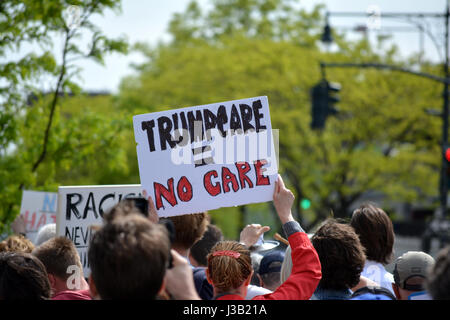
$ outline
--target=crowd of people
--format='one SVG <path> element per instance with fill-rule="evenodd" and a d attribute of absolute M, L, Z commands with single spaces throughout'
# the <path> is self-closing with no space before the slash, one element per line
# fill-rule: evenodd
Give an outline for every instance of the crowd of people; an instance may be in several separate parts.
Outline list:
<path fill-rule="evenodd" d="M 450 246 L 441 250 L 436 259 L 421 251 L 409 251 L 395 259 L 393 274 L 384 267 L 394 259 L 394 228 L 389 216 L 380 208 L 372 204 L 364 204 L 354 211 L 349 222 L 330 218 L 323 222 L 313 234 L 307 234 L 293 217 L 291 210 L 295 197 L 279 176 L 274 188 L 273 203 L 284 232 L 285 250 L 278 246 L 265 252 L 258 251 L 257 241 L 271 228 L 257 224 L 249 224 L 241 231 L 239 241 L 226 240 L 220 229 L 212 223 L 207 212 L 159 219 L 151 197 L 146 197 L 149 203 L 148 212 L 143 212 L 130 200 L 122 200 L 103 216 L 103 224 L 95 230 L 89 245 L 88 253 L 90 276 L 85 278 L 79 255 L 71 240 L 56 235 L 54 224 L 41 229 L 34 244 L 22 234 L 12 235 L 0 243 L 0 300 L 69 300 L 152 299 L 175 300 L 409 300 L 435 300 L 450 299 Z"/>

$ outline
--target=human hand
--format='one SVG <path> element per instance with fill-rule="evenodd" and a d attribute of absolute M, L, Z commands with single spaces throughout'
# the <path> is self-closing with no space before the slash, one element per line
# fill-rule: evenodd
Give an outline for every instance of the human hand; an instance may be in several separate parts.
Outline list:
<path fill-rule="evenodd" d="M 252 225 L 248 225 L 241 231 L 240 236 L 240 243 L 242 243 L 248 247 L 250 247 L 256 243 L 261 235 L 266 232 L 270 230 L 270 226 L 264 226 L 264 227 L 259 224 L 250 224 Z"/>
<path fill-rule="evenodd" d="M 12 231 L 16 234 L 26 234 L 26 224 L 23 216 L 19 214 L 13 222 L 12 221 L 11 227 Z"/>
<path fill-rule="evenodd" d="M 171 252 L 173 259 L 173 267 L 166 270 L 165 280 L 165 284 L 167 292 L 171 294 L 176 300 L 201 300 L 197 293 L 193 279 L 193 272 L 186 259 L 184 258 L 174 250 L 172 248 Z"/>
<path fill-rule="evenodd" d="M 284 224 L 290 221 L 294 221 L 291 211 L 292 206 L 294 202 L 295 197 L 291 191 L 285 187 L 284 183 L 280 175 L 278 175 L 278 180 L 275 182 L 275 186 L 273 198 L 273 202 L 280 220 Z"/>
<path fill-rule="evenodd" d="M 154 223 L 158 223 L 159 219 L 159 217 L 155 206 L 152 198 L 147 194 L 146 190 L 143 190 L 143 194 L 144 198 L 147 198 L 148 202 L 148 217 L 150 221 Z"/>

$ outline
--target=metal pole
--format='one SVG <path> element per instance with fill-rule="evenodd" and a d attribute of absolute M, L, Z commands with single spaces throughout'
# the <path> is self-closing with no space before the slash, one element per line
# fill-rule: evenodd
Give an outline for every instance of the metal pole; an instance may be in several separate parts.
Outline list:
<path fill-rule="evenodd" d="M 448 127 L 449 105 L 449 86 L 448 81 L 444 82 L 444 87 L 443 98 L 444 100 L 442 118 L 443 116 L 443 128 L 442 132 L 443 136 L 442 143 L 442 159 L 441 184 L 441 192 L 440 199 L 441 201 L 442 217 L 445 218 L 447 213 L 447 194 L 448 190 L 447 167 L 447 162 L 445 158 L 445 149 L 448 143 Z M 450 5 L 450 1 L 447 0 L 446 12 L 445 17 L 445 54 L 444 75 L 447 80 L 449 79 L 449 31 Z"/>

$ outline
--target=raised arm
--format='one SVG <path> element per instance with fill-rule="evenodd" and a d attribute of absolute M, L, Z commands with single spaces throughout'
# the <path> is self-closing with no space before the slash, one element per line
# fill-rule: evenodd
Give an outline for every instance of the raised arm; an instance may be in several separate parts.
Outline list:
<path fill-rule="evenodd" d="M 307 300 L 312 296 L 321 278 L 321 267 L 319 258 L 307 235 L 298 222 L 294 220 L 291 210 L 295 197 L 291 191 L 285 187 L 282 177 L 278 176 L 274 192 L 273 202 L 292 251 L 292 270 L 290 275 L 285 282 L 280 285 L 273 293 L 255 297 L 255 300 Z"/>

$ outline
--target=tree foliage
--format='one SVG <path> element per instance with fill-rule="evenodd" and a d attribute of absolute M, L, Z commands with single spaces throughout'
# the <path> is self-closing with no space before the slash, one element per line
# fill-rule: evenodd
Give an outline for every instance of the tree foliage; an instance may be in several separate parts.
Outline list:
<path fill-rule="evenodd" d="M 104 55 L 113 52 L 126 53 L 127 47 L 126 39 L 109 39 L 92 21 L 92 17 L 102 13 L 109 9 L 120 11 L 120 0 L 90 0 L 26 1 L 6 0 L 0 3 L 0 53 L 4 57 L 0 64 L 0 231 L 11 222 L 18 213 L 22 189 L 47 190 L 55 190 L 58 184 L 55 178 L 58 172 L 76 170 L 76 166 L 87 159 L 95 164 L 96 154 L 115 147 L 111 140 L 112 122 L 104 115 L 84 111 L 76 115 L 70 110 L 66 110 L 63 101 L 63 96 L 79 94 L 81 90 L 76 80 L 80 70 L 75 61 L 89 59 L 102 64 Z M 61 51 L 56 53 L 54 41 L 62 41 Z M 87 48 L 80 44 L 82 38 L 89 39 Z"/>
<path fill-rule="evenodd" d="M 264 95 L 268 96 L 273 128 L 279 129 L 280 155 L 280 171 L 296 195 L 295 212 L 308 228 L 331 214 L 346 218 L 355 204 L 366 196 L 373 194 L 383 194 L 387 208 L 391 202 L 418 202 L 437 195 L 440 152 L 440 120 L 425 114 L 425 108 L 440 108 L 442 85 L 429 80 L 394 72 L 354 69 L 327 69 L 327 79 L 343 84 L 339 115 L 328 119 L 325 129 L 320 133 L 310 130 L 310 88 L 321 80 L 319 62 L 374 62 L 401 65 L 401 60 L 394 46 L 381 53 L 364 40 L 349 42 L 344 35 L 337 35 L 340 51 L 335 53 L 328 53 L 321 50 L 318 42 L 322 17 L 320 6 L 309 12 L 295 6 L 292 1 L 225 0 L 212 2 L 211 10 L 204 12 L 194 0 L 184 12 L 175 15 L 168 27 L 173 37 L 171 42 L 151 48 L 142 45 L 141 49 L 148 56 L 148 61 L 139 67 L 137 75 L 126 78 L 122 83 L 120 93 L 121 106 L 134 114 Z M 312 199 L 312 208 L 303 213 L 299 202 L 304 198 Z M 437 73 L 438 66 L 422 65 L 430 73 Z"/>

